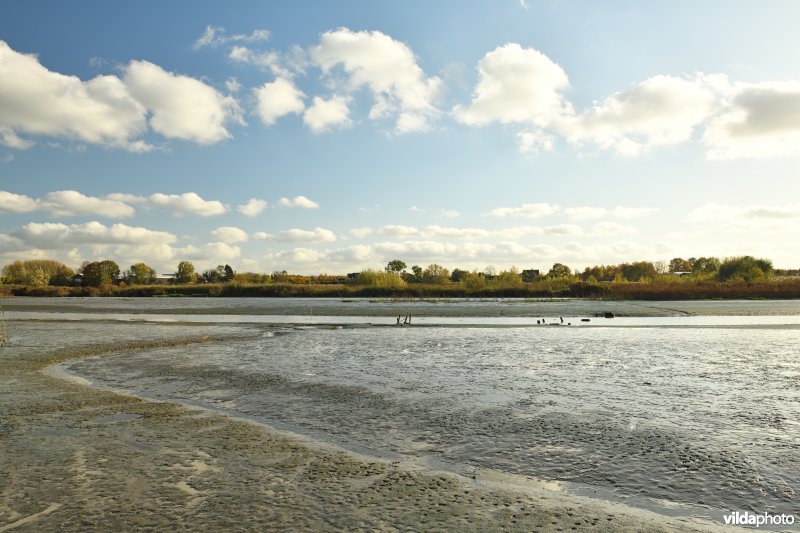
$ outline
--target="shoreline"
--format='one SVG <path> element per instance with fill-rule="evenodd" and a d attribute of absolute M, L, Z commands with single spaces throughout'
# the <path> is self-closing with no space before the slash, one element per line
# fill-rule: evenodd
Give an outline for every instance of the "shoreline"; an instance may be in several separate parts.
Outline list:
<path fill-rule="evenodd" d="M 472 480 L 461 475 L 354 454 L 261 424 L 171 402 L 153 402 L 49 376 L 47 368 L 67 360 L 133 350 L 202 342 L 224 342 L 224 338 L 198 337 L 167 342 L 155 341 L 123 345 L 75 347 L 69 353 L 22 356 L 3 354 L 4 380 L 13 382 L 4 394 L 0 422 L 0 438 L 5 452 L 0 460 L 5 481 L 0 481 L 0 530 L 29 526 L 33 528 L 97 529 L 178 526 L 196 529 L 239 526 L 248 529 L 350 529 L 391 530 L 418 529 L 517 530 L 522 531 L 601 527 L 607 530 L 630 531 L 646 528 L 657 531 L 722 529 L 720 525 L 698 519 L 676 519 L 615 503 L 579 497 L 526 485 L 528 478 L 515 485 L 506 480 Z"/>

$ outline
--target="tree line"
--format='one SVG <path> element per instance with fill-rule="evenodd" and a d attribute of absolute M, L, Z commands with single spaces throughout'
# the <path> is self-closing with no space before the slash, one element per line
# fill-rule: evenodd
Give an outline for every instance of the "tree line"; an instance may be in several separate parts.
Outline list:
<path fill-rule="evenodd" d="M 775 270 L 770 259 L 759 259 L 749 255 L 722 259 L 711 257 L 674 258 L 668 262 L 652 262 L 644 261 L 587 267 L 583 271 L 575 270 L 562 263 L 556 263 L 545 273 L 533 269 L 521 271 L 514 267 L 500 272 L 490 265 L 481 271 L 455 268 L 451 271 L 438 264 L 408 266 L 406 262 L 396 259 L 388 262 L 385 268 L 376 270 L 370 269 L 345 276 L 324 275 L 314 276 L 291 275 L 284 270 L 266 274 L 248 272 L 238 273 L 227 263 L 198 273 L 191 261 L 181 261 L 174 272 L 160 278 L 152 267 L 142 262 L 132 265 L 123 272 L 117 263 L 109 259 L 85 262 L 75 271 L 58 261 L 47 259 L 21 260 L 5 265 L 2 270 L 3 283 L 32 287 L 65 286 L 109 287 L 124 285 L 151 285 L 158 281 L 181 285 L 206 283 L 277 284 L 349 284 L 388 289 L 398 288 L 411 284 L 437 285 L 458 284 L 466 289 L 475 290 L 490 287 L 512 287 L 536 282 L 566 283 L 571 282 L 602 283 L 627 282 L 648 282 L 678 278 L 708 281 L 767 281 L 776 276 L 798 276 L 798 270 Z"/>

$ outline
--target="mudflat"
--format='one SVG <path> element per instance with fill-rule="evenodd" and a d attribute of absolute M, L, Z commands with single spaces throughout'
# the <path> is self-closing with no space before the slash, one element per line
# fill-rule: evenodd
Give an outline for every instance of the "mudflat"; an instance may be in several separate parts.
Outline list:
<path fill-rule="evenodd" d="M 595 529 L 615 531 L 675 531 L 723 529 L 712 523 L 673 519 L 607 502 L 581 498 L 523 484 L 513 485 L 477 475 L 476 479 L 358 455 L 316 443 L 260 425 L 176 403 L 153 402 L 49 375 L 47 367 L 67 360 L 121 352 L 213 342 L 247 334 L 246 330 L 215 336 L 203 335 L 202 327 L 193 326 L 196 333 L 179 337 L 158 335 L 155 328 L 137 324 L 107 325 L 115 330 L 114 343 L 86 341 L 85 345 L 21 349 L 12 343 L 0 350 L 0 530 L 36 531 L 181 530 L 351 530 L 561 531 Z M 46 324 L 40 322 L 37 327 L 46 332 Z"/>

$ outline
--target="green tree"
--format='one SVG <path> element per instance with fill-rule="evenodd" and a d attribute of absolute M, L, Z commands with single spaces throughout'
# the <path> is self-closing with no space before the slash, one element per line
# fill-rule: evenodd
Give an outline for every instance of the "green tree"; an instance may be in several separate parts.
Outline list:
<path fill-rule="evenodd" d="M 393 272 L 367 269 L 358 274 L 355 279 L 354 284 L 368 287 L 389 288 L 402 288 L 407 284 L 397 273 Z"/>
<path fill-rule="evenodd" d="M 461 282 L 470 272 L 457 268 L 452 271 L 450 278 L 450 281 L 456 283 Z"/>
<path fill-rule="evenodd" d="M 50 284 L 51 285 L 67 285 L 74 274 L 73 270 L 58 261 L 46 259 L 34 259 L 36 260 L 15 261 L 15 262 L 4 266 L 2 275 L 6 283 L 38 286 Z"/>
<path fill-rule="evenodd" d="M 628 264 L 623 264 L 621 267 L 621 272 L 622 276 L 625 280 L 635 282 L 654 278 L 657 274 L 655 266 L 650 262 L 641 261 Z"/>
<path fill-rule="evenodd" d="M 673 258 L 669 263 L 668 269 L 670 273 L 683 272 L 691 272 L 693 267 L 692 268 L 692 263 L 685 259 L 681 258 Z"/>
<path fill-rule="evenodd" d="M 492 283 L 499 286 L 514 286 L 522 284 L 522 279 L 517 268 L 513 267 L 509 270 L 500 272 L 495 278 Z"/>
<path fill-rule="evenodd" d="M 431 264 L 422 271 L 421 276 L 423 283 L 438 284 L 444 284 L 449 282 L 450 274 L 447 269 L 437 264 Z"/>
<path fill-rule="evenodd" d="M 688 260 L 692 267 L 693 274 L 714 274 L 718 272 L 721 264 L 720 260 L 715 257 L 702 257 L 698 258 L 691 258 Z"/>
<path fill-rule="evenodd" d="M 407 268 L 407 264 L 400 260 L 393 260 L 389 261 L 385 269 L 388 272 L 392 272 L 400 274 Z"/>
<path fill-rule="evenodd" d="M 464 276 L 461 280 L 463 286 L 468 289 L 480 289 L 486 287 L 487 283 L 486 279 L 483 273 L 474 271 Z"/>
<path fill-rule="evenodd" d="M 742 256 L 729 258 L 723 261 L 720 266 L 718 276 L 721 281 L 741 280 L 746 281 L 760 281 L 769 278 L 773 273 L 773 266 L 771 261 L 767 259 L 757 259 L 751 256 Z"/>
<path fill-rule="evenodd" d="M 235 275 L 234 271 L 230 265 L 226 264 L 225 266 L 224 264 L 223 274 L 222 278 L 224 282 L 229 282 L 233 281 Z"/>
<path fill-rule="evenodd" d="M 132 265 L 124 277 L 127 283 L 141 285 L 152 284 L 155 280 L 157 276 L 156 271 L 145 263 L 137 263 Z"/>
<path fill-rule="evenodd" d="M 195 276 L 195 267 L 191 262 L 187 261 L 181 261 L 178 265 L 177 270 L 174 275 L 176 283 L 183 284 L 193 283 Z"/>
<path fill-rule="evenodd" d="M 114 261 L 108 260 L 90 262 L 83 267 L 84 283 L 86 285 L 96 287 L 105 287 L 117 283 L 120 277 L 120 271 L 119 267 Z"/>
<path fill-rule="evenodd" d="M 567 266 L 563 264 L 559 263 L 555 263 L 549 271 L 546 277 L 553 278 L 560 278 L 571 277 L 572 273 L 571 269 Z"/>
<path fill-rule="evenodd" d="M 226 276 L 225 266 L 220 265 L 215 268 L 206 270 L 202 273 L 203 280 L 207 283 L 219 283 L 225 281 L 225 274 Z"/>

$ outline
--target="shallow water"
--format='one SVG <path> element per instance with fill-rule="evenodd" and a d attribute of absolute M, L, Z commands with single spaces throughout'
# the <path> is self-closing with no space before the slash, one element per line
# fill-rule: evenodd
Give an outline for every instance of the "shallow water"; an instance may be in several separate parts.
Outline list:
<path fill-rule="evenodd" d="M 748 311 L 739 316 L 636 317 L 606 320 L 592 318 L 589 327 L 497 327 L 496 319 L 469 318 L 478 327 L 446 325 L 443 318 L 430 317 L 429 327 L 278 327 L 253 340 L 119 355 L 70 363 L 69 371 L 101 384 L 166 399 L 179 399 L 255 418 L 350 447 L 420 459 L 421 463 L 450 464 L 455 470 L 483 469 L 559 481 L 570 490 L 679 514 L 705 510 L 717 517 L 730 510 L 796 514 L 800 479 L 800 363 L 796 346 L 798 315 L 764 316 Z"/>

